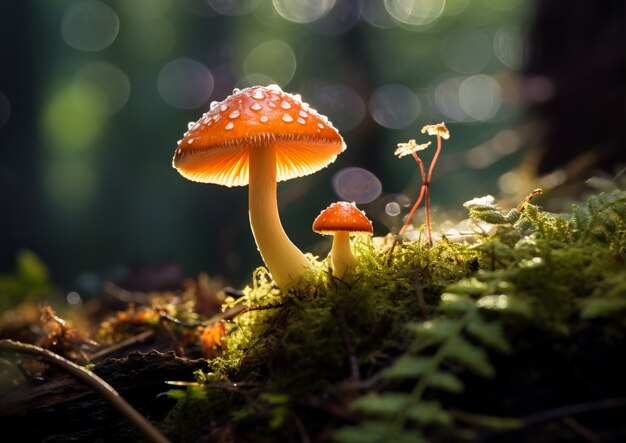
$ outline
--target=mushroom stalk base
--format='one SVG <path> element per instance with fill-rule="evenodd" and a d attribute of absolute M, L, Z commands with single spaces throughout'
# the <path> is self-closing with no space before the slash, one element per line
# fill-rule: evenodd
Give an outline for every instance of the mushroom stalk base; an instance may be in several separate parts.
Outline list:
<path fill-rule="evenodd" d="M 350 279 L 358 262 L 352 253 L 350 246 L 350 234 L 346 231 L 339 231 L 334 233 L 334 237 L 331 250 L 331 260 L 332 272 L 334 276 L 340 279 Z"/>
<path fill-rule="evenodd" d="M 250 148 L 249 169 L 249 213 L 251 228 L 260 254 L 274 280 L 284 292 L 303 274 L 311 267 L 311 263 L 297 247 L 288 238 L 280 222 L 277 203 L 276 162 L 275 146 L 254 146 Z"/>

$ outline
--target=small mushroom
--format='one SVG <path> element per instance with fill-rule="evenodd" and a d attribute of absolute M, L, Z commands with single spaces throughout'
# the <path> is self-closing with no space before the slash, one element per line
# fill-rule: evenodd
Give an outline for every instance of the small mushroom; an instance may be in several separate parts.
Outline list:
<path fill-rule="evenodd" d="M 311 263 L 286 235 L 279 218 L 277 202 L 277 182 L 314 173 L 334 161 L 337 155 L 345 150 L 345 144 L 342 137 L 329 120 L 301 100 L 300 96 L 287 93 L 274 84 L 266 87 L 255 86 L 241 90 L 237 89 L 223 101 L 211 103 L 210 110 L 196 122 L 189 123 L 189 129 L 179 142 L 173 160 L 173 167 L 188 180 L 227 186 L 249 186 L 249 215 L 251 228 L 259 251 L 274 280 L 281 289 L 286 290 L 305 272 L 311 267 Z"/>
<path fill-rule="evenodd" d="M 373 234 L 373 229 L 372 224 L 363 211 L 359 210 L 354 202 L 348 202 L 342 201 L 340 202 L 332 203 L 329 207 L 322 211 L 314 221 L 312 229 L 317 233 L 328 235 L 334 235 L 330 255 L 332 272 L 335 277 L 342 279 L 350 279 L 358 263 L 351 250 L 350 245 L 350 235 L 360 233 L 371 235 Z"/>

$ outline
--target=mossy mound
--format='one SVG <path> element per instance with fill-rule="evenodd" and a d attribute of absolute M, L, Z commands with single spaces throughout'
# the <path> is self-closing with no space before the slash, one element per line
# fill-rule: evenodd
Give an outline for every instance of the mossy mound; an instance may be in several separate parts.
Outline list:
<path fill-rule="evenodd" d="M 548 395 L 539 402 L 523 401 L 524 391 L 537 386 L 550 392 L 570 392 L 567 402 L 586 401 L 626 394 L 624 382 L 594 384 L 595 392 L 565 385 L 574 378 L 559 376 L 569 358 L 583 375 L 595 374 L 584 353 L 591 349 L 603 356 L 626 343 L 626 192 L 617 190 L 591 197 L 585 207 L 573 206 L 570 213 L 552 214 L 528 203 L 518 210 L 502 211 L 489 197 L 466 202 L 475 231 L 462 242 L 453 242 L 442 236 L 430 247 L 419 241 L 396 240 L 392 235 L 381 238 L 357 237 L 352 245 L 360 264 L 352 281 L 346 282 L 331 277 L 327 261 L 309 257 L 316 267 L 288 294 L 281 294 L 263 267 L 254 272 L 252 286 L 245 288 L 243 297 L 228 300 L 224 308 L 242 305 L 246 308 L 227 324 L 223 353 L 210 361 L 211 373 L 197 373 L 199 385 L 171 393 L 180 400 L 164 425 L 176 441 L 338 441 L 342 442 L 433 441 L 468 440 L 508 431 L 521 433 L 528 423 L 522 415 L 558 403 L 558 397 Z M 543 365 L 541 371 L 533 371 L 532 353 L 555 362 L 553 371 Z M 521 377 L 518 385 L 503 382 L 511 372 L 535 376 Z M 481 396 L 480 389 L 488 389 L 489 396 Z M 553 437 L 567 435 L 561 428 Z"/>

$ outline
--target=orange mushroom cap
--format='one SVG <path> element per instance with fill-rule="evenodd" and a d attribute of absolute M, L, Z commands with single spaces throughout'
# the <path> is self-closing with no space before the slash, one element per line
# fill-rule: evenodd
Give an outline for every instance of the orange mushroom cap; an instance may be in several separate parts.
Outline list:
<path fill-rule="evenodd" d="M 173 166 L 185 177 L 193 181 L 231 186 L 243 186 L 248 184 L 249 177 L 248 170 L 249 149 L 261 149 L 271 143 L 276 146 L 277 181 L 282 181 L 316 172 L 334 161 L 345 148 L 344 140 L 329 120 L 301 100 L 300 96 L 287 93 L 275 85 L 265 86 L 256 86 L 238 90 L 221 102 L 213 102 L 207 112 L 195 123 L 189 123 L 189 129 L 178 143 L 173 160 Z"/>
<path fill-rule="evenodd" d="M 359 210 L 354 203 L 342 201 L 334 203 L 320 213 L 313 223 L 313 231 L 322 234 L 334 234 L 335 232 L 342 231 L 354 233 L 362 233 L 373 234 L 373 228 L 372 224 L 363 211 Z"/>

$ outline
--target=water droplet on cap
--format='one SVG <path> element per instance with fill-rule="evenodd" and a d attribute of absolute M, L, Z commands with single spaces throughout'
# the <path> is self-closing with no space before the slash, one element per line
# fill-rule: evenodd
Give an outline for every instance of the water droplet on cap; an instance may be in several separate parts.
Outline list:
<path fill-rule="evenodd" d="M 302 117 L 298 117 L 297 122 L 304 125 L 305 123 L 306 125 L 306 122 Z"/>
<path fill-rule="evenodd" d="M 196 122 L 191 121 L 193 122 L 188 122 L 188 129 L 190 130 L 194 127 L 195 123 Z"/>
<path fill-rule="evenodd" d="M 217 108 L 219 104 L 217 101 L 212 101 L 210 104 L 210 110 L 213 110 Z"/>
<path fill-rule="evenodd" d="M 253 92 L 252 97 L 259 100 L 266 98 L 263 92 L 259 89 L 257 89 Z"/>
<path fill-rule="evenodd" d="M 229 115 L 229 118 L 234 119 L 238 117 L 239 117 L 240 114 L 239 111 L 235 110 Z"/>
<path fill-rule="evenodd" d="M 303 110 L 300 110 L 299 113 L 300 116 L 304 118 L 307 118 L 308 117 L 308 113 Z"/>
<path fill-rule="evenodd" d="M 241 90 L 238 88 L 234 88 L 232 93 L 235 94 L 239 93 Z"/>
<path fill-rule="evenodd" d="M 284 100 L 281 103 L 281 107 L 284 109 L 289 109 L 291 108 L 291 104 L 288 101 Z"/>
<path fill-rule="evenodd" d="M 251 109 L 257 111 L 262 109 L 262 106 L 258 103 L 254 103 L 251 105 Z"/>
<path fill-rule="evenodd" d="M 288 114 L 283 114 L 282 119 L 285 122 L 292 122 L 294 120 L 292 116 Z"/>
<path fill-rule="evenodd" d="M 234 127 L 234 123 L 233 122 L 229 122 L 225 127 L 225 130 L 230 130 Z"/>
<path fill-rule="evenodd" d="M 226 104 L 222 104 L 220 107 L 220 110 L 221 112 L 225 112 L 227 109 L 228 108 Z"/>

